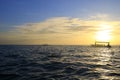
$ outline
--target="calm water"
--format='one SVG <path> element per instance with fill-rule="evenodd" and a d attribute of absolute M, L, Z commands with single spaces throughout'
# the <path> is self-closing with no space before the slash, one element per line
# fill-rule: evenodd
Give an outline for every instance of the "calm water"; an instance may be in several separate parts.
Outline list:
<path fill-rule="evenodd" d="M 77 46 L 0 46 L 0 80 L 120 80 L 120 48 L 118 47 L 113 47 L 109 49 L 107 48 L 100 48 Z"/>

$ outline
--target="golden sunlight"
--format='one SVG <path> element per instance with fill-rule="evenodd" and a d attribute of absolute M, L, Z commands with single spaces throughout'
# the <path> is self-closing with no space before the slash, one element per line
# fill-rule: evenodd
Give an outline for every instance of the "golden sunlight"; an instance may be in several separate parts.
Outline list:
<path fill-rule="evenodd" d="M 99 29 L 97 33 L 96 34 L 96 40 L 99 41 L 110 41 L 112 36 L 111 37 L 112 26 L 111 26 L 107 24 L 101 24 L 98 29 Z"/>
<path fill-rule="evenodd" d="M 110 34 L 106 31 L 99 31 L 98 33 L 97 31 L 96 40 L 99 41 L 109 41 L 111 38 Z"/>

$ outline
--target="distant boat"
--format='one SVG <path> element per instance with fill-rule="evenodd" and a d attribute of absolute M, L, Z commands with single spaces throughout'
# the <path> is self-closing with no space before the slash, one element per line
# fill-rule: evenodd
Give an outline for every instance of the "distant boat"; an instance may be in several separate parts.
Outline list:
<path fill-rule="evenodd" d="M 95 44 L 90 45 L 93 47 L 106 47 L 111 48 L 110 42 L 97 41 L 95 41 Z M 107 44 L 107 45 L 106 46 L 106 44 Z"/>
<path fill-rule="evenodd" d="M 50 46 L 47 44 L 42 44 L 42 46 Z"/>

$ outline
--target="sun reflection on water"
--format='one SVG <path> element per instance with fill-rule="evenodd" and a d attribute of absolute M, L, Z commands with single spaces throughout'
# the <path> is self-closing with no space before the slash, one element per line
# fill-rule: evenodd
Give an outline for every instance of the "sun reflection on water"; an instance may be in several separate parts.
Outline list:
<path fill-rule="evenodd" d="M 98 58 L 100 60 L 95 64 L 100 65 L 103 67 L 99 67 L 95 68 L 96 71 L 101 73 L 101 79 L 107 79 L 112 80 L 116 78 L 113 76 L 108 76 L 107 77 L 108 73 L 114 72 L 114 70 L 112 70 L 113 64 L 113 60 L 114 52 L 111 51 L 111 49 L 104 48 L 99 50 L 102 51 L 94 58 Z"/>

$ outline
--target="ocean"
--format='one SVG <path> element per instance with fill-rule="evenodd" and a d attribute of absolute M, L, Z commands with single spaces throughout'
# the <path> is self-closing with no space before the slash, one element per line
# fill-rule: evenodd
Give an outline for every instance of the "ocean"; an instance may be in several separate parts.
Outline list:
<path fill-rule="evenodd" d="M 110 48 L 100 47 L 80 46 L 75 46 L 51 45 L 33 45 L 25 46 L 5 45 L 1 45 L 0 48 L 0 80 L 120 80 L 120 47 L 114 47 Z"/>

